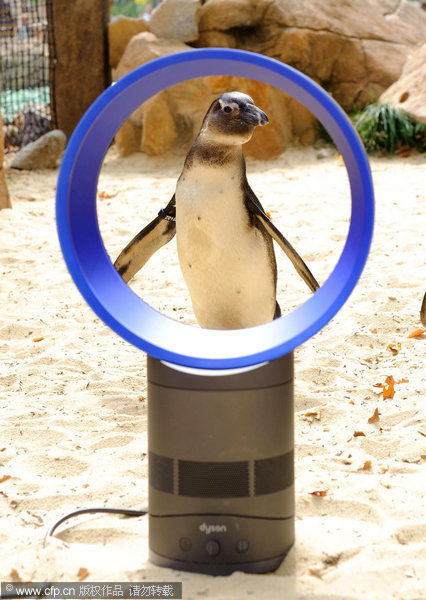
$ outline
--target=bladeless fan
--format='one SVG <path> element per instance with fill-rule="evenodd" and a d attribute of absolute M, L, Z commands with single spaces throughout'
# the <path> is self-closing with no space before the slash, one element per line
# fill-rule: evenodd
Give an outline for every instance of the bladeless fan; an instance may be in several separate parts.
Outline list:
<path fill-rule="evenodd" d="M 347 116 L 326 92 L 300 72 L 275 60 L 249 52 L 225 49 L 199 49 L 167 56 L 142 65 L 109 87 L 91 106 L 78 125 L 68 145 L 60 170 L 57 192 L 57 220 L 60 243 L 70 273 L 88 304 L 111 329 L 148 354 L 149 537 L 150 560 L 157 565 L 223 575 L 236 570 L 263 572 L 277 568 L 294 541 L 293 350 L 327 324 L 350 295 L 364 267 L 372 237 L 374 204 L 371 174 L 363 147 Z M 349 175 L 352 203 L 351 222 L 344 249 L 333 272 L 313 296 L 291 313 L 261 326 L 235 330 L 212 330 L 186 325 L 161 314 L 142 301 L 120 277 L 107 254 L 100 235 L 96 209 L 97 181 L 106 151 L 120 125 L 142 103 L 165 88 L 190 79 L 211 75 L 240 76 L 269 84 L 294 97 L 308 108 L 328 130 L 343 158 Z"/>

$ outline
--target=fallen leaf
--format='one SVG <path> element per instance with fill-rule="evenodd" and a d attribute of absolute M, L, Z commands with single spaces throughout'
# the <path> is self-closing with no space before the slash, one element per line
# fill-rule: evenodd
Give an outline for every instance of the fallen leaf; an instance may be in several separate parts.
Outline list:
<path fill-rule="evenodd" d="M 409 381 L 410 380 L 404 378 L 402 379 L 397 381 L 396 383 L 399 384 L 404 383 L 408 383 Z"/>
<path fill-rule="evenodd" d="M 372 331 L 370 332 L 374 333 L 378 333 L 378 332 L 377 328 L 374 328 L 370 330 Z"/>
<path fill-rule="evenodd" d="M 421 328 L 414 331 L 407 336 L 409 338 L 415 338 L 420 336 L 424 333 L 426 332 L 426 329 L 422 328 Z"/>
<path fill-rule="evenodd" d="M 386 378 L 385 383 L 383 386 L 383 399 L 389 398 L 391 399 L 393 398 L 395 393 L 394 386 L 394 380 L 392 376 L 391 375 Z"/>
<path fill-rule="evenodd" d="M 379 411 L 377 407 L 376 408 L 372 416 L 368 419 L 368 423 L 372 424 L 380 420 L 379 415 Z"/>
<path fill-rule="evenodd" d="M 9 475 L 5 475 L 0 478 L 0 483 L 2 483 L 7 480 L 11 478 L 11 476 Z"/>
<path fill-rule="evenodd" d="M 106 199 L 110 199 L 116 196 L 117 196 L 117 192 L 113 193 L 109 193 L 104 191 L 100 191 L 98 194 L 98 196 L 101 200 Z"/>
<path fill-rule="evenodd" d="M 41 337 L 32 338 L 34 339 L 31 341 L 35 342 L 39 342 L 45 339 L 44 338 L 44 337 L 41 336 Z"/>
<path fill-rule="evenodd" d="M 380 473 L 382 474 L 386 473 L 389 469 L 389 466 L 387 465 L 381 465 L 380 468 Z"/>
<path fill-rule="evenodd" d="M 327 495 L 327 490 L 316 490 L 308 493 L 311 495 L 318 497 L 323 497 Z"/>
<path fill-rule="evenodd" d="M 363 465 L 362 468 L 362 470 L 367 470 L 371 468 L 372 462 L 371 460 L 366 460 Z"/>
<path fill-rule="evenodd" d="M 351 401 L 350 399 L 349 404 L 354 405 L 355 405 L 355 403 L 352 399 Z"/>
<path fill-rule="evenodd" d="M 304 412 L 304 416 L 308 417 L 312 417 L 316 419 L 316 420 L 320 420 L 321 415 L 320 412 L 321 411 L 314 410 L 312 411 L 307 411 L 305 414 Z"/>
<path fill-rule="evenodd" d="M 388 348 L 392 353 L 393 355 L 397 355 L 401 349 L 401 343 L 397 342 L 399 343 L 392 343 L 387 346 L 387 350 Z"/>
<path fill-rule="evenodd" d="M 78 577 L 80 581 L 82 581 L 87 577 L 89 573 L 88 569 L 84 567 L 80 567 L 78 571 L 77 576 Z"/>
<path fill-rule="evenodd" d="M 17 570 L 18 569 L 12 568 L 10 574 L 14 581 L 22 582 L 22 578 Z"/>
<path fill-rule="evenodd" d="M 353 437 L 362 437 L 360 436 L 366 437 L 365 433 L 361 431 L 355 431 L 353 435 Z"/>
<path fill-rule="evenodd" d="M 266 213 L 265 213 L 268 218 L 271 219 L 271 215 L 270 211 L 266 211 Z"/>
<path fill-rule="evenodd" d="M 391 431 L 391 427 L 387 426 L 388 427 L 379 427 L 379 430 L 382 434 L 384 431 L 389 432 Z"/>
<path fill-rule="evenodd" d="M 90 486 L 88 485 L 90 484 L 86 483 L 82 485 L 83 488 L 87 488 Z"/>

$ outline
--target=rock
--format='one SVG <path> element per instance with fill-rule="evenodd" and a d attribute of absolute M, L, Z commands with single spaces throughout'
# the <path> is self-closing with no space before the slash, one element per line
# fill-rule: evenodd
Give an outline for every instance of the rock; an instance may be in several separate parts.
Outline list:
<path fill-rule="evenodd" d="M 308 110 L 289 96 L 272 87 L 258 81 L 225 76 L 213 76 L 194 79 L 172 86 L 157 94 L 136 110 L 117 132 L 115 140 L 121 156 L 127 155 L 136 150 L 141 150 L 154 156 L 169 151 L 186 155 L 201 125 L 202 120 L 212 101 L 226 91 L 237 90 L 252 96 L 256 104 L 269 115 L 270 123 L 267 127 L 258 128 L 243 149 L 246 155 L 264 159 L 279 155 L 296 136 L 301 143 L 311 143 L 316 136 L 315 120 Z M 121 76 L 143 63 L 154 58 L 190 48 L 183 43 L 169 40 L 160 40 L 151 33 L 143 33 L 132 38 L 117 68 L 117 75 Z"/>
<path fill-rule="evenodd" d="M 172 39 L 184 42 L 191 42 L 197 40 L 199 35 L 198 33 L 199 11 L 201 4 L 201 0 L 163 0 L 152 13 L 149 23 L 150 31 L 160 38 Z"/>
<path fill-rule="evenodd" d="M 116 73 L 117 78 L 121 77 L 137 67 L 147 62 L 156 58 L 177 52 L 188 50 L 190 47 L 181 42 L 173 40 L 160 40 L 153 34 L 149 32 L 144 32 L 133 37 L 126 48 L 125 52 L 117 66 Z M 125 156 L 135 151 L 141 150 L 144 145 L 142 138 L 142 129 L 144 118 L 144 106 L 141 106 L 125 121 L 118 131 L 115 137 L 115 141 L 118 149 L 121 155 Z M 149 132 L 150 124 L 150 119 L 149 114 L 156 118 L 153 104 L 160 95 L 158 94 L 146 103 L 145 112 L 148 112 L 148 117 L 145 117 L 145 130 Z M 160 153 L 153 151 L 151 143 L 146 139 L 147 148 L 151 148 L 152 155 Z M 168 118 L 166 116 L 166 122 L 170 122 Z"/>
<path fill-rule="evenodd" d="M 373 96 L 378 96 L 398 78 L 407 57 L 419 44 L 424 42 L 426 26 L 426 12 L 407 0 L 306 0 L 302 3 L 291 0 L 209 0 L 200 10 L 198 47 L 217 46 L 243 49 L 270 56 L 297 68 L 315 80 L 328 90 L 345 109 L 350 110 L 355 104 L 362 105 L 371 101 Z"/>
<path fill-rule="evenodd" d="M 145 20 L 141 18 L 138 19 L 120 16 L 110 21 L 108 28 L 109 56 L 109 64 L 111 68 L 116 68 L 131 38 L 139 33 L 149 30 L 149 26 Z"/>
<path fill-rule="evenodd" d="M 22 148 L 13 160 L 10 166 L 12 168 L 24 170 L 43 169 L 56 168 L 64 150 L 67 139 L 65 133 L 60 130 L 52 130 L 42 136 L 37 140 L 28 144 Z"/>
<path fill-rule="evenodd" d="M 424 38 L 426 26 L 426 13 L 406 0 L 327 0 L 306 0 L 302 5 L 292 0 L 210 0 L 196 11 L 200 33 L 196 46 L 213 46 L 239 48 L 271 56 L 297 68 L 322 85 L 345 109 L 350 110 L 357 104 L 361 106 L 375 99 L 399 77 L 406 58 Z M 204 77 L 168 88 L 138 108 L 117 133 L 116 140 L 120 152 L 125 155 L 139 148 L 152 155 L 171 150 L 178 153 L 185 153 L 189 148 L 211 101 L 225 91 L 236 90 L 250 94 L 270 118 L 270 126 L 257 129 L 252 139 L 245 147 L 245 154 L 261 158 L 269 158 L 283 151 L 294 138 L 305 144 L 312 143 L 318 136 L 314 118 L 305 107 L 286 94 L 260 83 L 234 77 Z M 152 33 L 146 32 L 133 36 L 117 67 L 116 73 L 119 77 L 149 60 L 172 53 L 191 49 L 188 45 L 178 40 L 160 39 Z M 164 0 L 156 10 L 171 10 L 181 4 L 175 0 Z M 162 29 L 161 36 L 178 35 Z M 168 16 L 167 21 L 173 23 L 178 18 Z"/>
<path fill-rule="evenodd" d="M 132 38 L 126 48 L 125 52 L 120 60 L 116 70 L 116 77 L 119 78 L 135 68 L 149 61 L 166 55 L 191 49 L 188 45 L 176 40 L 159 39 L 153 33 L 145 32 L 137 35 Z"/>
<path fill-rule="evenodd" d="M 316 150 L 315 155 L 318 160 L 320 160 L 332 157 L 336 154 L 336 150 L 332 147 L 331 146 L 327 146 Z"/>
<path fill-rule="evenodd" d="M 48 109 L 48 105 L 38 108 L 27 107 L 23 112 L 23 118 L 22 133 L 21 146 L 24 146 L 36 140 L 46 133 L 50 131 L 51 121 L 50 116 L 45 115 Z"/>
<path fill-rule="evenodd" d="M 417 121 L 422 123 L 426 123 L 426 42 L 407 59 L 402 71 L 401 77 L 384 92 L 379 99 L 383 102 L 387 102 L 403 110 L 409 114 Z"/>

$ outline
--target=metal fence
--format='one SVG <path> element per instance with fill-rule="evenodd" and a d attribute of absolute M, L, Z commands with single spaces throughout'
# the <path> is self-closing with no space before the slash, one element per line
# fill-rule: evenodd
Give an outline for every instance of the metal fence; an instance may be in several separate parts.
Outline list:
<path fill-rule="evenodd" d="M 0 40 L 1 106 L 6 150 L 17 149 L 36 139 L 55 126 L 55 117 L 53 87 L 55 57 L 54 38 L 52 30 L 52 0 L 0 0 Z"/>

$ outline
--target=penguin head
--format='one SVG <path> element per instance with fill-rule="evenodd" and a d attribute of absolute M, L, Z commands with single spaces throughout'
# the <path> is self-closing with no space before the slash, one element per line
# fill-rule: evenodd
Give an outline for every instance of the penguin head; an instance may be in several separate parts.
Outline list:
<path fill-rule="evenodd" d="M 213 102 L 207 114 L 203 125 L 203 129 L 207 134 L 220 143 L 235 145 L 244 143 L 250 140 L 256 126 L 262 126 L 268 124 L 269 121 L 267 115 L 255 105 L 252 98 L 245 94 L 236 91 L 223 94 Z"/>

